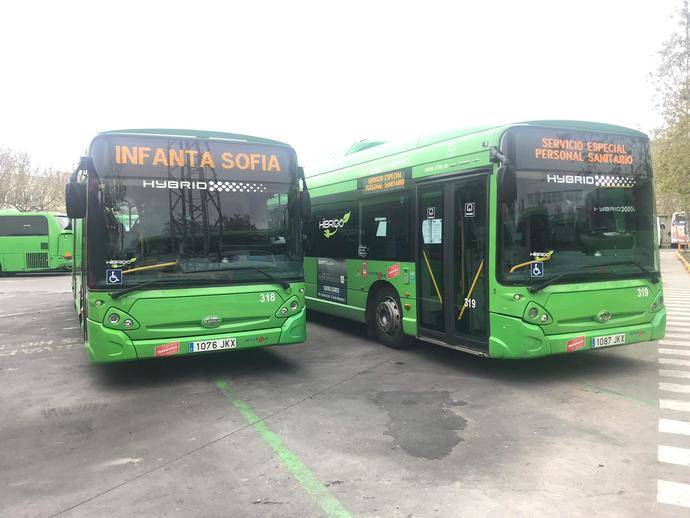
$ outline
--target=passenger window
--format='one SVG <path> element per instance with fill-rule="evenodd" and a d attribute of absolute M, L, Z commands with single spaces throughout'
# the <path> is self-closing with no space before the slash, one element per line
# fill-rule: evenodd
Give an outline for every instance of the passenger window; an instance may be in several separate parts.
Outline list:
<path fill-rule="evenodd" d="M 361 201 L 361 241 L 359 249 L 359 257 L 374 260 L 387 260 L 406 261 L 410 260 L 410 215 L 408 207 L 408 194 L 397 194 L 383 197 L 375 197 Z"/>

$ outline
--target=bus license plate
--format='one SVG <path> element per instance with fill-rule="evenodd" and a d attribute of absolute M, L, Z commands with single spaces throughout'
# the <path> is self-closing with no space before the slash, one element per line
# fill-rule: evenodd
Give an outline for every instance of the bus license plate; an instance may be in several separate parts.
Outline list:
<path fill-rule="evenodd" d="M 223 339 L 219 339 L 195 342 L 189 342 L 189 353 L 223 350 L 228 349 L 233 349 L 237 347 L 236 338 L 227 338 Z"/>
<path fill-rule="evenodd" d="M 625 333 L 611 335 L 596 337 L 592 337 L 592 348 L 606 347 L 611 346 L 625 344 Z"/>

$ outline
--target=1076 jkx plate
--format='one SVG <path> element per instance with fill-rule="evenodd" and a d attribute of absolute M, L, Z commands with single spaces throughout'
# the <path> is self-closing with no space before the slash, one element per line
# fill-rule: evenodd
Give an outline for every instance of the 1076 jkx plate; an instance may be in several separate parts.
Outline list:
<path fill-rule="evenodd" d="M 213 351 L 229 349 L 233 349 L 237 347 L 237 343 L 236 338 L 225 338 L 221 339 L 218 339 L 194 342 L 189 342 L 189 352 L 191 353 Z"/>

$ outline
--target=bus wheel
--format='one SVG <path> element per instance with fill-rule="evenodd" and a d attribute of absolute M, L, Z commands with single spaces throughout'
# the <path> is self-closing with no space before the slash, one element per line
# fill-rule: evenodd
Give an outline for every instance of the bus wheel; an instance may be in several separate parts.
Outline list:
<path fill-rule="evenodd" d="M 402 349 L 409 348 L 413 343 L 413 338 L 403 333 L 402 316 L 401 304 L 398 296 L 394 289 L 390 287 L 384 287 L 377 292 L 374 313 L 373 324 L 377 338 L 384 345 L 396 349 Z"/>

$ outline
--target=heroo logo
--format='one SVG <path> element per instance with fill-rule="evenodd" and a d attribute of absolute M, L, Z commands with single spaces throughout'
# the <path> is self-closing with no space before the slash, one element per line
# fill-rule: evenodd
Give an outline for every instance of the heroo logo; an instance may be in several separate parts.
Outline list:
<path fill-rule="evenodd" d="M 351 216 L 351 210 L 345 214 L 339 219 L 322 219 L 319 223 L 319 228 L 323 230 L 324 237 L 329 238 L 335 235 L 338 231 L 341 228 L 348 222 Z"/>

